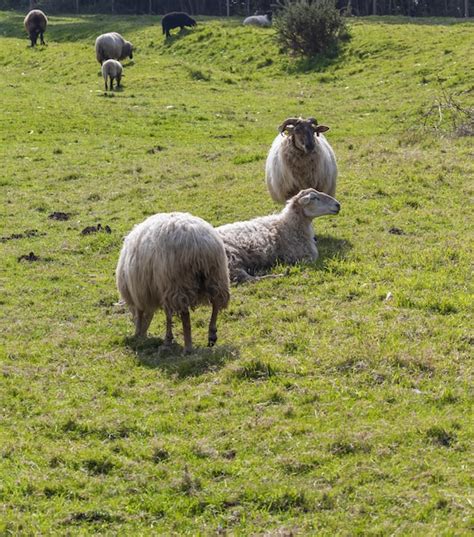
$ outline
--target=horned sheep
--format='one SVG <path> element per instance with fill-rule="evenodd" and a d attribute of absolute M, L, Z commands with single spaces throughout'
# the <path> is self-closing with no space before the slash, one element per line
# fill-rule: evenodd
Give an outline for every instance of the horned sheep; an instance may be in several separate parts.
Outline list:
<path fill-rule="evenodd" d="M 122 76 L 122 71 L 123 69 L 121 64 L 118 60 L 110 59 L 105 61 L 102 65 L 101 69 L 102 73 L 105 83 L 105 92 L 108 88 L 108 80 L 110 80 L 110 90 L 113 91 L 113 81 L 116 80 L 116 88 L 120 87 L 120 84 Z"/>
<path fill-rule="evenodd" d="M 272 24 L 272 12 L 268 12 L 263 15 L 256 15 L 250 16 L 244 19 L 243 25 L 250 25 L 262 27 L 270 27 Z"/>
<path fill-rule="evenodd" d="M 318 253 L 312 227 L 312 220 L 317 217 L 330 214 L 337 214 L 341 208 L 339 202 L 330 196 L 312 189 L 304 189 L 289 200 L 283 210 L 277 214 L 257 218 L 247 221 L 223 225 L 215 229 L 223 240 L 228 260 L 231 280 L 238 283 L 260 278 L 254 274 L 267 269 L 276 263 L 293 264 L 299 261 L 313 261 L 317 259 Z"/>
<path fill-rule="evenodd" d="M 164 342 L 167 346 L 173 341 L 172 326 L 172 314 L 179 314 L 182 322 L 185 342 L 184 352 L 189 353 L 192 349 L 192 341 L 189 308 L 193 308 L 201 304 L 212 304 L 212 311 L 208 333 L 208 345 L 213 346 L 217 339 L 217 317 L 219 310 L 227 306 L 229 299 L 229 275 L 223 241 L 212 226 L 205 221 L 188 213 L 174 213 L 157 213 L 135 227 L 124 240 L 116 271 L 116 283 L 121 296 L 132 312 L 137 336 L 146 336 L 147 332 L 155 311 L 159 308 L 164 309 L 166 316 L 166 334 Z"/>
<path fill-rule="evenodd" d="M 279 128 L 280 133 L 274 140 L 268 154 L 266 162 L 266 181 L 268 190 L 273 200 L 282 204 L 303 189 L 312 188 L 334 197 L 336 191 L 337 167 L 334 151 L 322 133 L 328 131 L 329 127 L 321 125 L 313 118 L 305 119 L 301 118 L 287 118 Z"/>
<path fill-rule="evenodd" d="M 133 44 L 125 40 L 118 32 L 111 32 L 109 33 L 103 34 L 98 37 L 95 42 L 95 48 L 97 61 L 101 64 L 108 59 L 122 60 L 128 57 L 131 59 L 133 58 Z"/>
<path fill-rule="evenodd" d="M 24 25 L 27 32 L 31 41 L 31 47 L 35 47 L 39 35 L 40 41 L 43 46 L 45 43 L 43 35 L 46 30 L 48 20 L 44 12 L 38 9 L 34 9 L 29 12 L 26 16 L 24 20 Z"/>

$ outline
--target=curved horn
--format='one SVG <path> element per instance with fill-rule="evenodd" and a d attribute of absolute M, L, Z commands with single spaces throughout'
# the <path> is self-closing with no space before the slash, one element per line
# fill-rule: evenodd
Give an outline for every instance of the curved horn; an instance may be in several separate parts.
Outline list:
<path fill-rule="evenodd" d="M 296 125 L 296 124 L 299 120 L 299 118 L 288 118 L 280 125 L 278 129 L 280 133 L 282 133 L 286 130 L 289 125 Z"/>

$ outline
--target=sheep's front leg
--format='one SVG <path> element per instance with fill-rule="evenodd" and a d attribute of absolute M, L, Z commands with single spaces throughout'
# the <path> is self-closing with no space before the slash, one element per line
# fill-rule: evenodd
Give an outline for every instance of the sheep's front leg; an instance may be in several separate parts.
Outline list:
<path fill-rule="evenodd" d="M 166 333 L 163 345 L 167 346 L 171 345 L 173 341 L 172 324 L 172 313 L 167 311 L 166 314 Z"/>
<path fill-rule="evenodd" d="M 208 336 L 208 346 L 210 347 L 214 346 L 217 340 L 217 319 L 219 308 L 214 304 L 212 304 L 212 311 L 209 325 Z"/>
<path fill-rule="evenodd" d="M 43 32 L 41 32 L 40 35 L 41 44 L 44 45 L 45 45 L 44 37 L 43 36 Z"/>
<path fill-rule="evenodd" d="M 192 345 L 191 326 L 189 310 L 180 313 L 182 322 L 184 339 L 184 354 L 188 354 L 192 352 Z"/>

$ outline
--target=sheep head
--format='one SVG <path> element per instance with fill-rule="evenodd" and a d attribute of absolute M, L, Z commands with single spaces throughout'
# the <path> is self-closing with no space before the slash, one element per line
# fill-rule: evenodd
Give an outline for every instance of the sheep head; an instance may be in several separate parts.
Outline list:
<path fill-rule="evenodd" d="M 315 134 L 317 138 L 322 133 L 328 131 L 329 127 L 322 125 L 318 125 L 317 120 L 314 118 L 305 119 L 301 118 L 288 118 L 280 125 L 279 130 L 282 135 L 286 132 L 287 134 L 292 140 L 297 149 L 305 153 L 309 153 L 315 150 Z"/>
<path fill-rule="evenodd" d="M 122 49 L 122 57 L 124 58 L 128 56 L 131 59 L 133 59 L 133 46 L 131 42 L 125 41 L 125 42 Z"/>
<path fill-rule="evenodd" d="M 306 189 L 301 191 L 293 198 L 298 205 L 302 208 L 305 216 L 311 219 L 325 215 L 338 214 L 340 210 L 340 203 L 334 198 L 324 193 L 317 191 L 314 189 Z"/>

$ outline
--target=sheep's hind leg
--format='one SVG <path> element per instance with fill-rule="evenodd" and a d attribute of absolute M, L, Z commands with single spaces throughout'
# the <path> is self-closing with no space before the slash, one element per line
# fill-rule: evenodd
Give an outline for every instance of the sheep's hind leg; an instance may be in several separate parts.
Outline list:
<path fill-rule="evenodd" d="M 166 314 L 166 333 L 163 345 L 168 346 L 172 344 L 174 337 L 173 339 L 172 326 L 172 313 L 167 311 Z"/>
<path fill-rule="evenodd" d="M 210 347 L 214 346 L 217 340 L 217 318 L 219 309 L 213 302 L 212 307 L 212 311 L 209 325 L 208 338 L 208 346 Z"/>
<path fill-rule="evenodd" d="M 137 310 L 134 318 L 136 330 L 135 332 L 135 336 L 140 337 L 146 337 L 148 329 L 150 325 L 153 318 L 154 312 L 148 312 Z"/>
<path fill-rule="evenodd" d="M 180 314 L 182 322 L 184 339 L 184 354 L 188 354 L 192 352 L 192 345 L 191 326 L 189 310 L 188 309 Z"/>
<path fill-rule="evenodd" d="M 288 275 L 288 269 L 284 273 L 274 274 L 270 274 L 254 276 L 249 274 L 243 269 L 234 269 L 231 273 L 231 278 L 234 283 L 239 284 L 250 282 L 254 282 L 265 279 L 270 279 L 277 278 Z"/>
<path fill-rule="evenodd" d="M 237 284 L 246 283 L 244 282 L 254 281 L 252 280 L 256 279 L 243 269 L 237 268 L 231 269 L 230 274 L 231 280 Z"/>
<path fill-rule="evenodd" d="M 41 45 L 45 45 L 44 37 L 43 36 L 43 32 L 41 32 L 40 35 L 40 39 Z"/>

